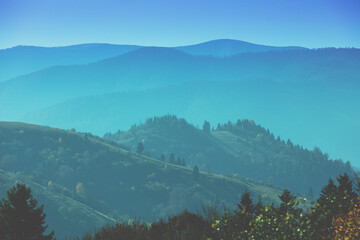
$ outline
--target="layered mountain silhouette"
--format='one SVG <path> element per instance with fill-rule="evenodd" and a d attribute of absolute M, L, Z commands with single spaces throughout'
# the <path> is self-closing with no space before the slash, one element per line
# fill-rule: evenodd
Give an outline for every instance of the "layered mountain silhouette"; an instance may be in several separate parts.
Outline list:
<path fill-rule="evenodd" d="M 112 57 L 140 48 L 140 46 L 130 45 L 93 44 L 79 44 L 81 45 L 76 45 L 64 47 L 46 47 L 24 46 L 19 46 L 7 49 L 0 50 L 0 82 L 6 80 L 22 75 L 32 73 L 48 67 L 59 65 L 64 65 L 85 64 L 101 60 L 107 58 Z"/>
<path fill-rule="evenodd" d="M 337 158 L 341 157 L 346 160 L 357 161 L 360 155 L 360 151 L 356 147 L 359 143 L 356 137 L 360 132 L 360 112 L 358 106 L 359 99 L 360 49 L 307 49 L 295 47 L 283 48 L 275 48 L 231 40 L 218 40 L 186 47 L 170 48 L 93 44 L 54 48 L 20 47 L 0 51 L 0 72 L 4 73 L 13 66 L 26 68 L 23 72 L 14 68 L 11 79 L 0 82 L 0 119 L 11 121 L 26 121 L 67 128 L 75 127 L 84 131 L 89 131 L 100 134 L 120 128 L 127 129 L 130 125 L 150 116 L 174 113 L 198 124 L 205 120 L 215 123 L 244 117 L 254 119 L 264 124 L 280 135 L 311 147 L 318 145 Z M 334 135 L 339 136 L 343 141 L 341 147 Z"/>
<path fill-rule="evenodd" d="M 352 49 L 301 50 L 242 54 L 231 57 L 219 59 L 211 57 L 192 56 L 173 49 L 165 48 L 143 48 L 112 58 L 87 65 L 73 66 L 61 66 L 53 67 L 0 83 L 0 100 L 5 107 L 0 110 L 0 118 L 9 120 L 13 117 L 18 117 L 28 112 L 47 107 L 71 98 L 108 93 L 112 92 L 154 88 L 196 81 L 205 81 L 240 82 L 260 79 L 288 84 L 301 83 L 303 87 L 327 87 L 332 86 L 336 88 L 344 86 L 358 87 L 358 67 L 360 56 L 360 50 Z"/>
<path fill-rule="evenodd" d="M 0 50 L 0 82 L 6 80 L 22 75 L 37 71 L 51 66 L 62 65 L 85 64 L 98 61 L 107 58 L 116 56 L 146 46 L 127 45 L 105 44 L 96 43 L 94 44 L 84 44 L 61 47 L 47 47 L 25 46 L 19 46 Z M 189 54 L 194 55 L 229 56 L 247 52 L 253 52 L 274 51 L 287 50 L 304 49 L 299 47 L 276 47 L 259 45 L 236 40 L 224 39 L 220 39 L 204 43 L 174 48 Z"/>

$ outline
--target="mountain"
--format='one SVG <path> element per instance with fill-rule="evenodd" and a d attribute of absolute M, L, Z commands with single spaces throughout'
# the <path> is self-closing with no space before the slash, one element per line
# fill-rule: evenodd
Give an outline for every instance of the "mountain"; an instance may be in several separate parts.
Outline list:
<path fill-rule="evenodd" d="M 140 218 L 148 222 L 159 218 L 178 213 L 186 208 L 193 211 L 201 208 L 201 203 L 206 204 L 216 201 L 226 206 L 231 207 L 238 202 L 242 193 L 247 189 L 255 198 L 258 194 L 266 202 L 278 202 L 279 189 L 240 178 L 229 178 L 211 173 L 201 172 L 196 178 L 192 168 L 166 163 L 150 157 L 132 152 L 122 145 L 102 139 L 87 133 L 78 133 L 73 130 L 69 131 L 14 122 L 0 122 L 0 180 L 6 184 L 1 186 L 1 193 L 16 181 L 22 181 L 34 188 L 35 197 L 39 196 L 42 203 L 46 205 L 45 209 L 50 229 L 54 229 L 58 238 L 71 237 L 82 235 L 85 228 L 102 225 L 116 221 L 127 221 L 131 219 Z"/>
<path fill-rule="evenodd" d="M 50 67 L 60 65 L 69 65 L 86 64 L 117 56 L 144 47 L 135 45 L 121 45 L 109 44 L 94 43 L 90 44 L 83 44 L 59 47 L 18 46 L 6 49 L 0 49 L 0 82 L 6 80 L 41 70 Z M 305 49 L 298 47 L 275 47 L 258 45 L 236 40 L 222 39 L 224 40 L 215 40 L 199 44 L 173 48 L 193 55 L 228 56 L 246 52 L 260 52 L 267 51 L 288 50 Z"/>
<path fill-rule="evenodd" d="M 30 113 L 20 119 L 21 121 L 67 129 L 74 128 L 80 131 L 91 132 L 99 135 L 120 130 L 127 130 L 135 123 L 139 123 L 150 116 L 160 116 L 168 114 L 174 114 L 186 119 L 193 124 L 201 126 L 205 120 L 209 121 L 215 128 L 217 123 L 224 123 L 230 120 L 234 122 L 240 118 L 246 118 L 253 119 L 284 139 L 290 139 L 294 142 L 307 148 L 312 149 L 316 146 L 329 153 L 332 159 L 339 158 L 356 163 L 360 156 L 359 142 L 357 137 L 360 133 L 360 109 L 358 105 L 360 98 L 357 87 L 351 89 L 344 87 L 334 88 L 330 86 L 317 87 L 313 86 L 304 87 L 302 83 L 289 85 L 264 80 L 260 81 L 228 82 L 196 82 L 148 90 L 122 92 L 77 98 L 63 102 L 41 110 Z"/>
<path fill-rule="evenodd" d="M 114 134 L 106 134 L 105 138 L 136 148 L 138 142 L 142 142 L 146 150 L 156 156 L 163 154 L 168 158 L 171 153 L 186 160 L 190 166 L 198 165 L 203 170 L 232 176 L 237 175 L 263 181 L 306 195 L 311 187 L 317 195 L 330 177 L 334 178 L 345 172 L 354 177 L 354 171 L 348 161 L 345 165 L 341 160 L 330 160 L 327 154 L 323 154 L 318 148 L 311 151 L 294 144 L 289 140 L 285 142 L 260 126 L 255 124 L 253 120 L 239 120 L 235 123 L 229 122 L 223 125 L 219 124 L 216 129 L 205 131 L 196 128 L 183 119 L 179 119 L 175 116 L 152 117 L 143 124 L 133 127 L 127 131 L 119 131 Z"/>
<path fill-rule="evenodd" d="M 198 44 L 186 46 L 177 47 L 175 48 L 184 52 L 192 55 L 196 55 L 209 56 L 209 55 L 219 57 L 223 57 L 235 55 L 242 53 L 246 53 L 251 52 L 255 53 L 258 52 L 277 51 L 296 50 L 303 50 L 306 48 L 298 47 L 279 47 L 260 45 L 246 42 L 237 40 L 227 39 L 217 39 L 219 40 L 214 40 Z"/>
<path fill-rule="evenodd" d="M 40 71 L 0 83 L 0 102 L 4 105 L 0 110 L 0 119 L 7 120 L 17 119 L 26 113 L 53 105 L 72 98 L 122 91 L 145 89 L 176 85 L 186 82 L 200 81 L 240 82 L 257 80 L 290 84 L 300 84 L 302 88 L 311 88 L 315 87 L 326 92 L 329 87 L 336 89 L 344 86 L 354 90 L 359 88 L 359 79 L 360 49 L 333 49 L 311 50 L 300 50 L 242 54 L 226 58 L 220 58 L 197 56 L 192 56 L 176 50 L 167 48 L 153 48 L 142 48 L 116 57 L 85 65 L 51 67 Z"/>
<path fill-rule="evenodd" d="M 19 46 L 0 50 L 0 82 L 6 80 L 17 77 L 18 76 L 27 74 L 38 71 L 45 68 L 58 65 L 64 65 L 85 64 L 116 56 L 139 48 L 141 46 L 129 45 L 96 44 L 80 44 L 82 45 L 77 45 L 62 47 L 46 47 L 24 46 Z"/>

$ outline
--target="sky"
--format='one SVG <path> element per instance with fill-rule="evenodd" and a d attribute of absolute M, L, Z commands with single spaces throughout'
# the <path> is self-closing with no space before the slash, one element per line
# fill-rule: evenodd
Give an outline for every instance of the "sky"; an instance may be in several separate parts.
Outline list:
<path fill-rule="evenodd" d="M 132 44 L 150 46 L 175 46 L 188 45 L 216 39 L 236 39 L 259 44 L 278 46 L 300 46 L 312 48 L 331 47 L 360 47 L 360 0 L 354 0 L 0 0 L 0 49 L 12 47 L 18 45 L 55 46 L 61 46 L 85 43 L 99 43 Z"/>

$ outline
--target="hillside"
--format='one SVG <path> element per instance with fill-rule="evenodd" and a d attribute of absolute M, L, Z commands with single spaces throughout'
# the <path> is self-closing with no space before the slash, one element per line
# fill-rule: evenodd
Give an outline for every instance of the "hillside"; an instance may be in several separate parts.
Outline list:
<path fill-rule="evenodd" d="M 80 131 L 93 133 L 101 136 L 108 132 L 115 132 L 120 129 L 127 130 L 134 124 L 140 123 L 150 116 L 162 116 L 170 113 L 184 118 L 192 124 L 201 126 L 206 118 L 215 128 L 217 123 L 223 123 L 229 120 L 234 121 L 240 118 L 250 118 L 273 131 L 277 135 L 284 139 L 290 139 L 294 142 L 312 150 L 316 145 L 334 159 L 339 158 L 356 164 L 360 156 L 359 140 L 357 136 L 360 134 L 360 109 L 357 105 L 360 101 L 360 96 L 357 89 L 339 88 L 334 89 L 327 86 L 320 88 L 305 88 L 300 84 L 290 87 L 284 84 L 262 81 L 241 83 L 200 82 L 143 91 L 136 91 L 122 92 L 78 98 L 66 101 L 40 111 L 35 111 L 20 119 L 23 122 L 32 123 L 66 129 L 75 128 Z"/>
<path fill-rule="evenodd" d="M 175 48 L 189 54 L 194 55 L 210 56 L 223 57 L 235 55 L 242 53 L 255 52 L 253 53 L 260 52 L 273 51 L 296 50 L 306 49 L 305 48 L 299 47 L 277 47 L 261 45 L 246 42 L 237 40 L 227 39 L 217 39 L 219 40 L 214 40 L 206 42 L 193 45 L 177 47 Z"/>
<path fill-rule="evenodd" d="M 146 150 L 157 156 L 163 154 L 168 158 L 171 152 L 184 159 L 191 166 L 197 164 L 203 170 L 226 175 L 237 175 L 267 182 L 303 194 L 307 194 L 310 188 L 317 194 L 327 182 L 330 177 L 334 178 L 344 172 L 353 175 L 353 171 L 349 162 L 345 164 L 340 160 L 331 160 L 317 148 L 311 151 L 294 144 L 289 140 L 285 142 L 260 126 L 249 120 L 240 120 L 235 123 L 219 124 L 216 129 L 208 133 L 196 128 L 185 121 L 174 116 L 166 116 L 147 120 L 144 124 L 132 127 L 129 131 L 119 131 L 114 134 L 106 134 L 104 137 L 135 148 L 139 142 L 142 142 Z"/>
<path fill-rule="evenodd" d="M 34 177 L 30 175 L 27 175 L 23 172 L 9 172 L 0 170 L 0 200 L 6 196 L 6 192 L 18 182 L 25 184 L 31 188 L 33 196 L 37 199 L 40 204 L 44 204 L 44 211 L 46 214 L 46 222 L 49 226 L 48 231 L 56 229 L 56 236 L 60 239 L 64 239 L 68 236 L 80 235 L 90 230 L 97 229 L 107 224 L 116 224 L 116 219 L 106 215 L 74 199 L 74 194 L 72 190 L 56 184 L 40 184 L 35 181 L 33 181 Z"/>
<path fill-rule="evenodd" d="M 218 199 L 220 204 L 231 206 L 238 202 L 242 193 L 247 189 L 254 197 L 261 196 L 264 202 L 272 201 L 277 202 L 281 190 L 239 178 L 229 178 L 215 174 L 201 173 L 199 178 L 194 178 L 192 168 L 183 167 L 167 163 L 145 156 L 131 152 L 121 145 L 105 141 L 98 137 L 88 134 L 14 122 L 0 122 L 0 164 L 2 180 L 7 184 L 1 188 L 2 194 L 11 183 L 17 180 L 23 181 L 34 187 L 35 196 L 40 196 L 43 202 L 49 206 L 48 216 L 51 228 L 60 233 L 69 233 L 73 236 L 82 232 L 84 226 L 93 226 L 115 220 L 125 220 L 139 218 L 149 221 L 161 217 L 177 213 L 186 208 L 194 211 L 201 208 L 201 202 L 211 203 Z M 67 206 L 62 208 L 64 203 L 64 198 Z M 61 202 L 56 201 L 60 196 Z M 68 224 L 62 225 L 67 220 Z"/>
<path fill-rule="evenodd" d="M 139 48 L 141 46 L 127 45 L 97 44 L 80 44 L 82 45 L 77 45 L 62 47 L 46 47 L 24 46 L 19 46 L 0 50 L 0 82 L 6 80 L 41 70 L 42 69 L 58 65 L 63 65 L 86 64 L 122 54 Z"/>

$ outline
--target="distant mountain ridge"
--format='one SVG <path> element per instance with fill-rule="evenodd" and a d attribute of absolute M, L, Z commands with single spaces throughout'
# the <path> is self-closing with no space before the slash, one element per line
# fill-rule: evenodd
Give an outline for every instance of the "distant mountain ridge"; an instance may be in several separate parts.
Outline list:
<path fill-rule="evenodd" d="M 50 67 L 58 65 L 63 65 L 86 64 L 125 53 L 139 48 L 141 46 L 129 45 L 96 44 L 81 44 L 77 45 L 62 47 L 47 47 L 25 46 L 19 46 L 7 49 L 0 50 L 0 82 L 9 79 L 41 70 Z"/>
<path fill-rule="evenodd" d="M 22 75 L 31 73 L 49 67 L 60 65 L 86 64 L 115 56 L 141 48 L 146 46 L 130 45 L 107 44 L 99 43 L 84 44 L 56 47 L 21 46 L 18 46 L 6 49 L 0 49 L 0 82 L 6 80 Z M 177 49 L 192 55 L 230 56 L 245 52 L 250 52 L 273 51 L 289 49 L 303 49 L 296 47 L 273 47 L 253 44 L 237 40 L 227 40 L 216 40 L 203 43 L 181 47 L 175 47 L 172 49 Z"/>
<path fill-rule="evenodd" d="M 262 45 L 255 44 L 243 41 L 236 40 L 230 39 L 217 39 L 219 40 L 214 40 L 202 43 L 186 46 L 175 47 L 177 49 L 192 55 L 202 55 L 204 56 L 209 55 L 219 57 L 226 57 L 243 53 L 247 53 L 251 52 L 255 53 L 258 52 L 275 51 L 298 50 L 302 50 L 307 49 L 302 47 L 277 47 Z"/>

